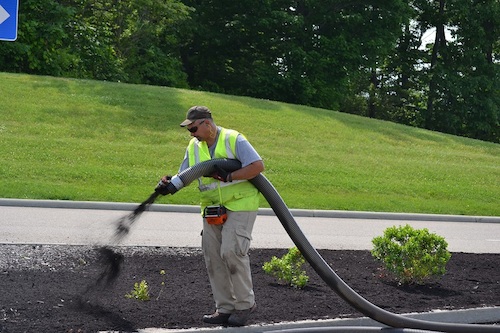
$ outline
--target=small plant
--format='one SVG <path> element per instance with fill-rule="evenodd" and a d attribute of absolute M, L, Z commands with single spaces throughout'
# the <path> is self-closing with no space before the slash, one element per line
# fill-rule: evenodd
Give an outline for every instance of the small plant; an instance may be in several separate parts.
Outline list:
<path fill-rule="evenodd" d="M 159 299 L 165 285 L 165 283 L 163 279 L 162 278 L 160 290 L 156 298 L 157 301 Z M 165 270 L 162 269 L 161 271 L 160 269 L 160 274 L 163 278 L 166 273 L 165 274 Z"/>
<path fill-rule="evenodd" d="M 302 270 L 302 265 L 306 262 L 303 256 L 300 252 L 297 247 L 289 249 L 289 252 L 280 259 L 275 256 L 273 256 L 269 262 L 265 262 L 262 268 L 263 268 L 264 272 L 276 278 L 280 281 L 284 281 L 293 287 L 298 288 L 302 288 L 309 282 L 309 278 L 304 270 Z"/>
<path fill-rule="evenodd" d="M 144 280 L 140 281 L 142 282 L 138 282 L 134 283 L 134 289 L 129 293 L 124 296 L 131 299 L 133 299 L 132 298 L 137 300 L 144 301 L 148 301 L 150 300 L 148 283 Z"/>
<path fill-rule="evenodd" d="M 422 284 L 430 277 L 444 275 L 446 271 L 445 267 L 451 256 L 447 249 L 447 243 L 443 237 L 430 233 L 427 228 L 421 229 L 413 229 L 409 224 L 402 227 L 393 226 L 386 229 L 383 236 L 376 237 L 372 239 L 374 247 L 371 253 L 374 258 L 383 262 L 387 271 L 393 273 L 401 284 L 409 284 L 413 283 Z"/>

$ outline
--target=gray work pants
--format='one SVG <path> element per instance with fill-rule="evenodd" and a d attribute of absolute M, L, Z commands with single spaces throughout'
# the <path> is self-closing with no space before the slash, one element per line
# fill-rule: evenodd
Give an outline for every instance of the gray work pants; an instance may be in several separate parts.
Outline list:
<path fill-rule="evenodd" d="M 236 310 L 243 310 L 248 309 L 254 305 L 255 301 L 248 251 L 250 247 L 251 235 L 258 211 L 240 211 L 238 212 L 228 211 L 228 220 L 222 225 L 212 225 L 207 223 L 204 218 L 203 224 L 202 247 L 207 270 L 217 311 L 221 313 L 231 313 Z"/>

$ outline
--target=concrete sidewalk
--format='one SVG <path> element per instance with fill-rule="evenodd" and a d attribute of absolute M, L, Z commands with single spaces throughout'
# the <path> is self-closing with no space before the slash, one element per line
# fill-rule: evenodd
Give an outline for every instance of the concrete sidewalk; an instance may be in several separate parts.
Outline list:
<path fill-rule="evenodd" d="M 313 328 L 340 328 L 344 327 L 355 328 L 359 328 L 360 333 L 364 327 L 388 327 L 367 317 L 360 318 L 344 319 L 341 318 L 328 320 L 312 320 L 293 322 L 284 322 L 275 324 L 263 325 L 251 325 L 243 327 L 223 327 L 205 328 L 179 329 L 146 328 L 138 330 L 139 333 L 201 333 L 205 332 L 222 333 L 251 333 L 270 332 L 282 330 Z M 426 313 L 421 313 L 403 314 L 404 317 L 427 321 L 452 323 L 461 324 L 484 323 L 491 323 L 500 321 L 500 307 L 488 307 L 450 311 L 443 311 L 439 310 Z M 500 332 L 500 326 L 498 326 L 498 332 Z M 424 332 L 421 329 L 417 332 Z"/>

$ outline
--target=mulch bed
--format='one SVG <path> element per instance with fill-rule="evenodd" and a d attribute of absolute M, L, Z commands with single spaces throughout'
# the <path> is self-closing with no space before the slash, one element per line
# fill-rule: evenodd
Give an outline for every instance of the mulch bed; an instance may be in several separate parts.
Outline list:
<path fill-rule="evenodd" d="M 53 245 L 0 245 L 0 333 L 29 332 L 92 332 L 111 330 L 130 332 L 146 327 L 175 328 L 210 327 L 201 321 L 202 315 L 215 311 L 200 249 L 156 247 L 118 247 L 113 249 L 123 255 L 122 269 L 116 279 L 108 284 L 99 279 L 104 270 L 96 247 Z M 367 300 L 386 310 L 397 313 L 422 312 L 438 309 L 459 309 L 489 306 L 500 306 L 500 254 L 452 253 L 445 276 L 424 285 L 400 286 L 384 272 L 368 251 L 332 250 L 319 250 L 322 257 L 347 284 Z M 280 249 L 251 249 L 251 259 L 258 310 L 251 318 L 249 324 L 266 324 L 288 321 L 364 316 L 342 299 L 320 279 L 307 263 L 304 267 L 311 280 L 305 288 L 297 289 L 281 284 L 263 272 L 261 266 L 273 256 L 282 257 L 288 250 Z M 140 280 L 148 281 L 151 300 L 139 301 L 125 297 Z"/>

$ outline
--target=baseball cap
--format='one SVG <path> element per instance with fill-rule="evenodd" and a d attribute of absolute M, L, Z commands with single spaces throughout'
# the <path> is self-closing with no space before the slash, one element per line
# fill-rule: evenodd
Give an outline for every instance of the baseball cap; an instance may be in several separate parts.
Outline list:
<path fill-rule="evenodd" d="M 190 124 L 195 121 L 195 120 L 200 119 L 212 118 L 211 112 L 207 107 L 203 106 L 192 106 L 188 111 L 186 116 L 186 120 L 183 121 L 179 126 L 184 127 Z"/>

